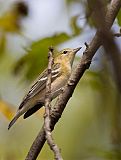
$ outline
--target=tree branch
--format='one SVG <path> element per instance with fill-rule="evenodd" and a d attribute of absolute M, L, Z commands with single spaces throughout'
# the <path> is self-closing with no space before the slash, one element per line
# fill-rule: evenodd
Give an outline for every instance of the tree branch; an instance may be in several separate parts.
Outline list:
<path fill-rule="evenodd" d="M 94 3 L 95 8 L 94 6 L 94 10 L 93 8 L 95 15 L 94 13 L 94 17 L 93 20 L 97 22 L 96 26 L 100 31 L 100 37 L 102 41 L 102 44 L 107 54 L 111 59 L 112 63 L 112 66 L 114 70 L 114 73 L 117 85 L 118 90 L 121 92 L 121 77 L 120 70 L 121 68 L 120 51 L 117 45 L 114 40 L 114 37 L 112 33 L 108 28 L 106 25 L 106 21 L 105 17 L 106 13 L 104 8 L 103 1 L 101 0 L 97 0 L 95 4 Z M 99 10 L 95 9 L 96 8 L 101 8 L 101 10 Z M 116 0 L 113 1 L 116 3 Z M 101 18 L 104 17 L 103 19 Z M 87 0 L 89 1 L 91 0 Z"/>
<path fill-rule="evenodd" d="M 73 72 L 70 78 L 68 83 L 65 87 L 62 94 L 60 96 L 58 101 L 57 101 L 55 106 L 51 114 L 51 129 L 53 130 L 55 125 L 58 121 L 61 116 L 63 111 L 64 111 L 66 105 L 73 93 L 75 88 L 78 83 L 80 79 L 83 75 L 86 69 L 88 69 L 90 65 L 92 59 L 96 52 L 99 48 L 101 46 L 101 42 L 100 31 L 98 30 L 95 35 L 88 47 L 84 52 L 82 57 L 79 63 Z M 34 160 L 36 159 L 44 144 L 46 140 L 45 137 L 45 132 L 43 126 L 39 133 L 32 145 L 28 154 L 26 158 L 26 160 Z M 121 0 L 112 0 L 109 8 L 106 14 L 106 24 L 105 24 L 108 29 L 110 29 L 118 13 L 121 6 Z"/>
<path fill-rule="evenodd" d="M 51 120 L 50 115 L 51 103 L 50 105 L 51 101 L 51 83 L 52 73 L 51 75 L 52 71 L 53 57 L 53 48 L 51 48 L 53 47 L 49 48 L 49 52 L 48 59 L 49 59 L 48 66 L 48 75 L 46 85 L 45 103 L 45 107 L 44 122 L 44 128 L 46 136 L 46 138 L 47 142 L 50 147 L 50 148 L 54 153 L 55 159 L 58 160 L 62 160 L 62 159 L 59 148 L 58 147 L 54 142 L 53 140 L 51 131 L 50 126 Z"/>
<path fill-rule="evenodd" d="M 115 79 L 117 87 L 116 96 L 116 103 L 114 112 L 113 117 L 113 123 L 111 133 L 111 141 L 113 145 L 113 151 L 115 151 L 117 159 L 121 159 L 121 153 L 120 155 L 121 147 L 120 149 L 121 143 L 121 125 L 120 127 L 121 121 L 121 117 L 120 119 L 121 113 L 121 100 L 120 102 L 121 96 L 121 72 L 120 74 L 121 66 L 121 57 L 120 59 L 121 53 L 115 41 L 114 40 L 114 34 L 106 28 L 105 24 L 105 20 L 101 21 L 100 20 L 104 12 L 102 9 L 102 14 L 100 10 L 95 11 L 101 13 L 95 14 L 95 18 L 96 16 L 98 20 L 99 19 L 101 33 L 100 37 L 102 38 L 102 43 L 106 53 L 109 58 L 110 56 L 110 59 L 112 63 L 113 75 Z M 98 4 L 102 5 L 101 4 L 102 0 L 98 0 Z"/>

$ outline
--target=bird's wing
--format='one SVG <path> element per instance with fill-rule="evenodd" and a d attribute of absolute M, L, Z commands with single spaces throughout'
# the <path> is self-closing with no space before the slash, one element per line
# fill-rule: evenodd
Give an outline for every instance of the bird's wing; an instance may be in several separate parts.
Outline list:
<path fill-rule="evenodd" d="M 32 86 L 27 94 L 24 98 L 22 102 L 19 107 L 20 110 L 26 102 L 31 98 L 33 97 L 44 89 L 45 89 L 46 85 L 47 77 L 47 73 L 48 75 L 47 69 L 43 71 L 35 82 Z M 54 64 L 52 67 L 52 83 L 60 74 L 60 64 Z"/>

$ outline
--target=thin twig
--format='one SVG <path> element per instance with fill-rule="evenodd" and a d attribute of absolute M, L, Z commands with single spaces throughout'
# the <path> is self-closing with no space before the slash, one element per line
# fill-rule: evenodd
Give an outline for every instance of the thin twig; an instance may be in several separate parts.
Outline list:
<path fill-rule="evenodd" d="M 73 85 L 70 86 L 68 85 L 64 88 L 63 92 L 60 96 L 59 100 L 56 102 L 56 106 L 54 110 L 52 111 L 51 116 L 51 130 L 53 130 L 55 125 L 58 121 L 62 114 L 65 108 L 67 103 L 72 95 L 77 84 L 83 75 L 87 68 L 89 68 L 90 63 L 97 50 L 98 50 L 102 43 L 101 42 L 100 31 L 98 30 L 95 35 L 91 42 L 88 46 L 89 46 L 84 53 L 79 63 L 73 72 L 70 79 L 71 80 L 74 82 Z M 46 140 L 45 137 L 45 132 L 43 126 L 38 135 L 34 141 L 27 155 L 26 160 L 35 160 L 40 152 Z M 106 15 L 106 25 L 108 29 L 110 29 L 118 13 L 121 6 L 121 0 L 112 0 L 109 8 Z"/>
<path fill-rule="evenodd" d="M 50 126 L 51 121 L 50 116 L 51 100 L 51 80 L 52 76 L 51 74 L 52 70 L 53 58 L 53 48 L 51 48 L 53 47 L 49 48 L 49 52 L 48 59 L 49 59 L 48 66 L 48 73 L 46 85 L 45 103 L 45 107 L 44 122 L 44 129 L 46 134 L 46 138 L 47 142 L 50 147 L 50 148 L 54 153 L 55 159 L 58 160 L 63 160 L 61 156 L 60 151 L 58 147 L 54 142 L 51 131 Z"/>

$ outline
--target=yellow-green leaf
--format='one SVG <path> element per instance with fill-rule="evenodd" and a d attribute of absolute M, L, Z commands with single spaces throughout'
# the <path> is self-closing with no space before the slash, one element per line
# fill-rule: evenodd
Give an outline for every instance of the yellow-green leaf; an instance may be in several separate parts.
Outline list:
<path fill-rule="evenodd" d="M 121 26 L 121 8 L 117 16 L 117 20 L 120 27 Z"/>
<path fill-rule="evenodd" d="M 12 120 L 11 119 L 15 113 L 14 112 L 12 109 L 12 107 L 7 103 L 1 100 L 0 101 L 0 111 L 8 120 Z"/>

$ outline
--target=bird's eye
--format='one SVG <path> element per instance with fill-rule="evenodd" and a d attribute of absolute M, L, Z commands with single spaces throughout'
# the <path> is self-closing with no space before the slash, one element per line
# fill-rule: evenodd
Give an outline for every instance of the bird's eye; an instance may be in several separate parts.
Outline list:
<path fill-rule="evenodd" d="M 63 54 L 67 54 L 68 51 L 64 50 L 66 51 L 63 51 Z"/>

